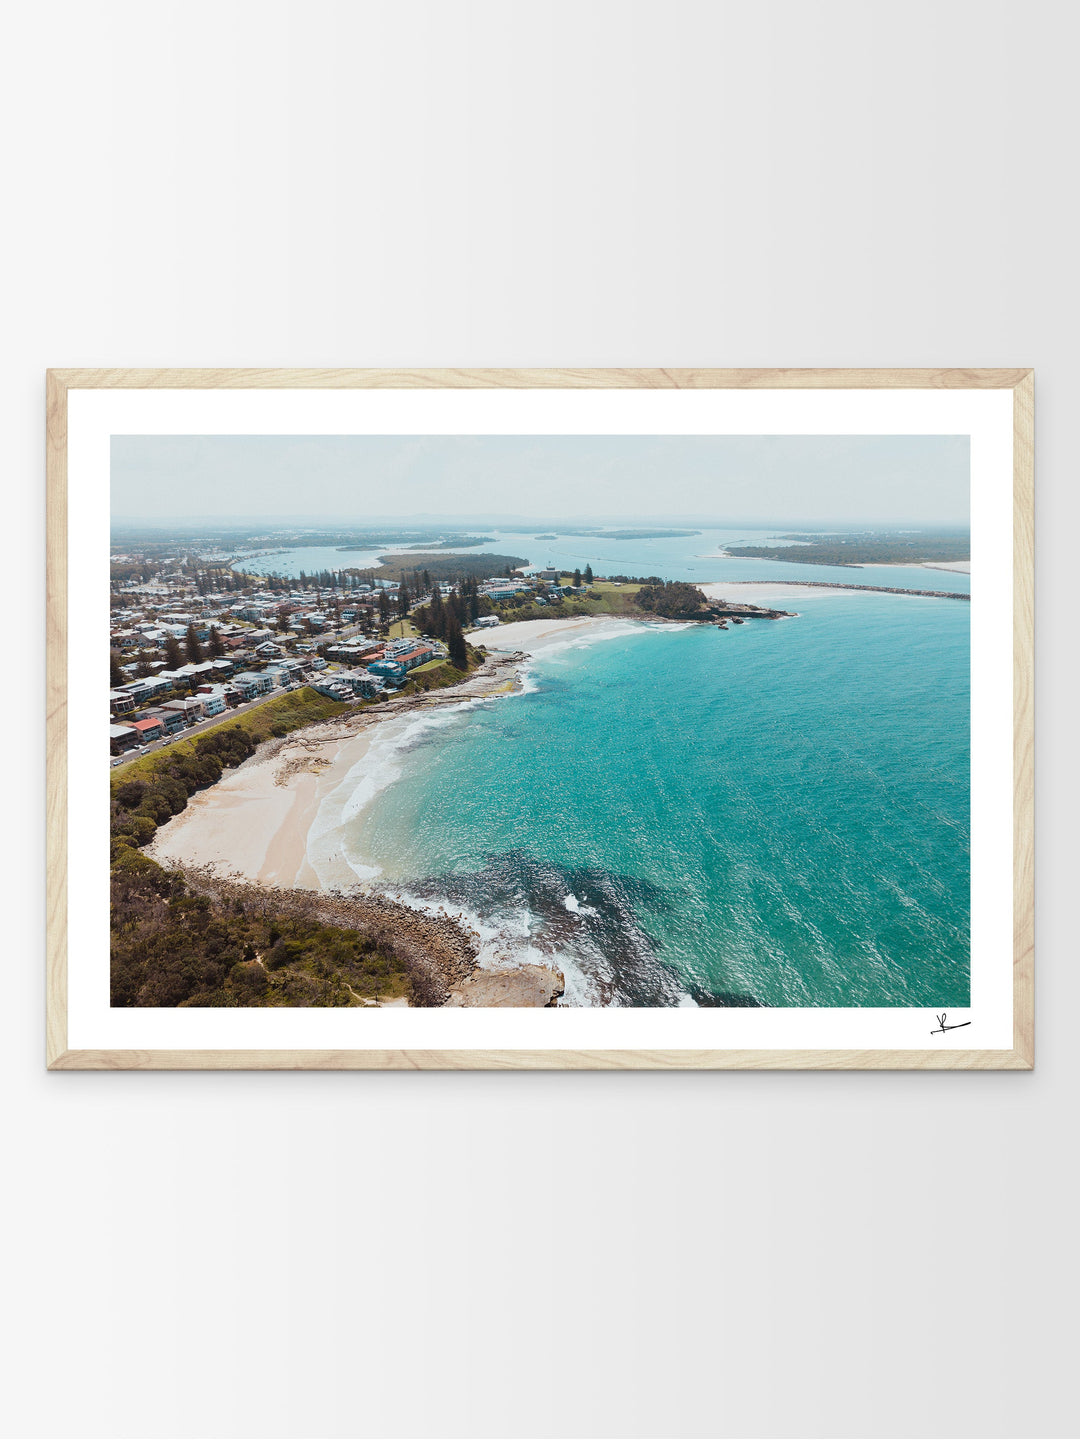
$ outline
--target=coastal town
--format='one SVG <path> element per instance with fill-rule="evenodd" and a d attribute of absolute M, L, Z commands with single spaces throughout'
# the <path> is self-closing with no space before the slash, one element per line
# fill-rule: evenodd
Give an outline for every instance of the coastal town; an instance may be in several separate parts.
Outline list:
<path fill-rule="evenodd" d="M 335 572 L 323 583 L 290 586 L 280 579 L 203 567 L 196 557 L 154 559 L 114 554 L 110 625 L 110 758 L 114 767 L 135 755 L 170 743 L 183 732 L 201 729 L 227 711 L 243 709 L 304 685 L 334 701 L 376 700 L 397 692 L 412 674 L 454 660 L 447 641 L 418 630 L 410 618 L 422 604 L 440 606 L 458 594 L 459 585 L 416 578 L 411 592 L 406 581 L 363 580 L 348 572 Z M 583 594 L 587 583 L 580 574 L 566 577 L 551 567 L 528 574 L 485 577 L 469 585 L 470 621 L 479 630 L 499 625 L 498 607 L 516 603 L 545 605 L 563 595 Z M 124 579 L 124 571 L 137 568 L 141 572 Z"/>
<path fill-rule="evenodd" d="M 413 676 L 448 666 L 469 669 L 464 627 L 475 635 L 511 620 L 598 614 L 699 621 L 722 629 L 753 619 L 789 618 L 791 612 L 719 598 L 717 585 L 698 586 L 651 577 L 595 576 L 591 567 L 569 573 L 556 566 L 505 568 L 502 574 L 469 573 L 470 562 L 504 560 L 496 555 L 463 558 L 461 572 L 444 579 L 425 570 L 388 567 L 386 575 L 349 569 L 295 577 L 250 574 L 236 561 L 217 555 L 146 556 L 113 553 L 110 624 L 110 758 L 114 768 L 148 750 L 171 744 L 183 732 L 204 730 L 229 711 L 243 711 L 303 686 L 334 702 L 373 702 L 398 692 Z M 798 580 L 798 586 L 969 600 L 968 594 L 847 582 Z M 432 555 L 402 555 L 386 559 L 435 563 Z"/>

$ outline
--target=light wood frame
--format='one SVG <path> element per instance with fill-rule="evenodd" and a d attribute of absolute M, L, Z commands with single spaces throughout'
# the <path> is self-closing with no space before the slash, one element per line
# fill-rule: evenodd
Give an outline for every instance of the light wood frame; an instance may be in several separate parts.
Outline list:
<path fill-rule="evenodd" d="M 46 1050 L 49 1069 L 791 1069 L 1032 1069 L 1034 1057 L 1034 446 L 1033 371 L 1025 369 L 664 369 L 60 369 L 47 372 L 47 866 Z M 67 1046 L 67 397 L 71 389 L 436 388 L 505 388 L 803 389 L 1009 389 L 1014 397 L 1014 859 L 1013 1046 L 1009 1050 L 897 1051 L 852 1050 L 474 1051 L 332 1050 L 72 1051 Z"/>

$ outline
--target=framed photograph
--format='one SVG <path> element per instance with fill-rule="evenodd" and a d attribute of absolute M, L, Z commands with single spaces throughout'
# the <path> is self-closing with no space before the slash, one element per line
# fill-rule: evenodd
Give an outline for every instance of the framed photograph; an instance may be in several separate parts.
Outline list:
<path fill-rule="evenodd" d="M 56 370 L 48 373 L 48 849 L 47 1062 L 50 1068 L 940 1068 L 1029 1069 L 1033 1063 L 1033 378 L 1030 370 Z"/>

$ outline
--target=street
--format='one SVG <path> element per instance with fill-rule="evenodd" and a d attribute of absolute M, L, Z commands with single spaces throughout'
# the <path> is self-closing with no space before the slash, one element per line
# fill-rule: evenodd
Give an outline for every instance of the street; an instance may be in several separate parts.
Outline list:
<path fill-rule="evenodd" d="M 218 715 L 201 720 L 181 731 L 129 752 L 118 758 L 111 756 L 110 769 L 118 769 L 161 748 L 167 748 L 178 741 L 192 738 L 206 730 L 211 729 L 225 721 L 262 705 L 286 693 L 285 687 L 277 687 L 270 693 L 240 704 Z M 124 723 L 122 718 L 118 723 Z"/>

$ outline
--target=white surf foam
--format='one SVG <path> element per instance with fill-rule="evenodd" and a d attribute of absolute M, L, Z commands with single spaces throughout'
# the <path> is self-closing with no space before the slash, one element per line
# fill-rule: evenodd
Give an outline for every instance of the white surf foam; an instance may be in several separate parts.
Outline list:
<path fill-rule="evenodd" d="M 595 916 L 599 913 L 596 908 L 583 903 L 571 892 L 564 897 L 563 904 L 567 911 L 578 916 Z"/>
<path fill-rule="evenodd" d="M 455 920 L 474 933 L 480 942 L 477 960 L 481 968 L 490 970 L 513 969 L 526 964 L 558 969 L 564 975 L 565 989 L 561 1004 L 570 1006 L 593 1007 L 601 1003 L 594 984 L 588 973 L 587 962 L 569 947 L 546 944 L 540 920 L 524 908 L 500 911 L 485 918 L 469 907 L 449 901 L 416 896 L 404 888 L 385 886 L 380 890 L 390 898 L 426 914 Z"/>

